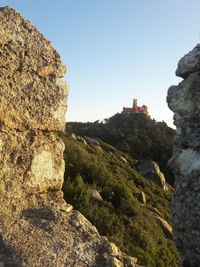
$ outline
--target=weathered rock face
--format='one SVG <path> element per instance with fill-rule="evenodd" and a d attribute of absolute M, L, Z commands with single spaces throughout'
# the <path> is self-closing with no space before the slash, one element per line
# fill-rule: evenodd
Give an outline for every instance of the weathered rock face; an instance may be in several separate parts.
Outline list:
<path fill-rule="evenodd" d="M 129 257 L 116 248 L 104 237 L 99 236 L 96 228 L 79 213 L 63 200 L 62 188 L 64 169 L 63 153 L 64 147 L 63 142 L 56 136 L 56 132 L 65 128 L 65 118 L 67 86 L 60 78 L 65 74 L 65 67 L 61 62 L 59 56 L 49 43 L 29 22 L 24 19 L 13 9 L 7 7 L 0 9 L 0 129 L 0 236 L 0 266 L 7 267 L 62 267 L 66 266 L 71 267 L 137 266 L 135 258 Z"/>
<path fill-rule="evenodd" d="M 62 156 L 64 150 L 64 146 L 61 140 L 51 133 L 33 132 L 26 131 L 22 132 L 18 132 L 1 126 L 0 129 L 0 166 L 1 164 L 0 173 L 0 188 L 1 198 L 5 196 L 10 198 L 10 201 L 21 198 L 23 193 L 29 194 L 42 192 L 46 192 L 48 190 L 61 189 L 63 183 L 64 163 Z"/>
<path fill-rule="evenodd" d="M 53 131 L 56 130 L 64 130 L 66 107 L 66 100 L 67 88 L 65 82 L 60 79 L 65 74 L 66 68 L 62 63 L 58 54 L 53 48 L 48 40 L 33 27 L 30 22 L 24 19 L 16 12 L 9 8 L 2 8 L 0 11 L 0 77 L 1 81 L 0 102 L 0 121 L 10 128 L 19 130 L 36 129 Z"/>
<path fill-rule="evenodd" d="M 161 172 L 159 167 L 157 163 L 153 161 L 139 161 L 137 164 L 137 169 L 140 174 L 146 178 L 157 184 L 161 187 L 166 191 L 168 190 L 168 186 L 167 186 L 164 174 Z"/>
<path fill-rule="evenodd" d="M 200 183 L 199 176 L 200 178 L 200 45 L 197 45 L 190 53 L 182 58 L 178 64 L 177 75 L 186 78 L 177 86 L 173 86 L 169 88 L 167 100 L 170 108 L 175 114 L 174 118 L 177 128 L 177 132 L 175 140 L 174 152 L 170 164 L 173 169 L 176 176 L 175 193 L 173 204 L 174 239 L 180 252 L 180 265 L 189 267 L 200 266 Z"/>

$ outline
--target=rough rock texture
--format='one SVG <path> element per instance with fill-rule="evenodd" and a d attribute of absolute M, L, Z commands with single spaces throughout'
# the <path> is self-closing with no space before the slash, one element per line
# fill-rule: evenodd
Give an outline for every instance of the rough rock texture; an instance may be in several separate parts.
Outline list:
<path fill-rule="evenodd" d="M 175 140 L 174 151 L 170 164 L 173 169 L 176 176 L 175 189 L 175 194 L 173 204 L 173 215 L 174 237 L 175 241 L 180 252 L 180 266 L 195 267 L 200 265 L 200 182 L 200 99 L 200 45 L 197 45 L 190 53 L 182 58 L 178 64 L 177 75 L 186 78 L 177 86 L 173 86 L 169 88 L 167 100 L 170 108 L 175 114 L 174 117 L 174 122 L 177 127 L 177 131 Z"/>
<path fill-rule="evenodd" d="M 0 9 L 0 119 L 0 233 L 0 267 L 71 267 L 136 266 L 136 259 L 124 254 L 104 237 L 99 236 L 96 228 L 77 211 L 64 201 L 61 189 L 63 182 L 64 167 L 63 154 L 64 146 L 62 141 L 57 137 L 56 132 L 65 128 L 66 95 L 67 91 L 66 84 L 60 78 L 65 74 L 65 67 L 61 62 L 59 56 L 49 43 L 29 22 L 25 20 L 13 9 L 7 7 Z"/>
<path fill-rule="evenodd" d="M 33 27 L 30 22 L 22 18 L 20 14 L 9 8 L 1 8 L 0 13 L 0 78 L 1 82 L 0 99 L 0 121 L 10 128 L 19 130 L 36 129 L 53 131 L 56 130 L 64 130 L 64 126 L 66 109 L 66 100 L 67 88 L 65 82 L 59 78 L 65 75 L 66 69 L 62 63 L 58 54 L 53 48 L 48 40 Z"/>
<path fill-rule="evenodd" d="M 181 77 L 184 78 L 188 76 L 190 74 L 194 72 L 199 71 L 200 67 L 200 44 L 198 44 L 193 50 L 186 55 L 179 61 L 177 70 L 176 71 L 176 75 Z"/>
<path fill-rule="evenodd" d="M 159 167 L 157 163 L 153 161 L 139 161 L 137 164 L 137 169 L 140 174 L 146 178 L 152 181 L 157 184 L 161 187 L 166 191 L 168 190 L 168 186 L 167 186 L 164 174 L 161 172 Z"/>

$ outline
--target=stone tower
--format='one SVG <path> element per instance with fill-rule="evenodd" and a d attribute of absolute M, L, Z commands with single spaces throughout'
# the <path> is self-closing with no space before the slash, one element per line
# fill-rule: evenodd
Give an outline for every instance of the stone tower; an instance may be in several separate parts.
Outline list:
<path fill-rule="evenodd" d="M 137 99 L 133 99 L 133 108 L 137 108 L 138 104 L 137 103 Z"/>

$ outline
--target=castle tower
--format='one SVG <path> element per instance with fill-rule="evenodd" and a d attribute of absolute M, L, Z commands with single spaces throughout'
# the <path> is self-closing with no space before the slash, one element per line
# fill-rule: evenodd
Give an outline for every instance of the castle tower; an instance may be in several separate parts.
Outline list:
<path fill-rule="evenodd" d="M 138 104 L 137 106 L 137 99 L 133 99 L 133 108 L 137 108 Z"/>
<path fill-rule="evenodd" d="M 133 99 L 133 106 L 131 107 L 123 107 L 123 109 L 122 113 L 142 113 L 148 116 L 150 116 L 148 111 L 148 107 L 144 105 L 141 107 L 142 106 L 138 106 L 137 99 Z"/>

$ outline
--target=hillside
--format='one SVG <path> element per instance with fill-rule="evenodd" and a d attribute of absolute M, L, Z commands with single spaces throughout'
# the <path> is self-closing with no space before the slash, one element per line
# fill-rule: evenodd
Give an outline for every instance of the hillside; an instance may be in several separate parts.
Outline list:
<path fill-rule="evenodd" d="M 168 183 L 173 185 L 174 181 L 174 177 L 171 170 L 168 166 L 167 163 L 170 158 L 172 154 L 173 144 L 173 140 L 175 132 L 174 130 L 167 126 L 166 122 L 157 122 L 144 114 L 136 114 L 118 113 L 108 119 L 106 119 L 102 122 L 97 121 L 93 123 L 90 122 L 86 123 L 75 122 L 71 122 L 67 124 L 67 131 L 78 135 L 98 138 L 109 144 L 130 155 L 135 159 L 141 160 L 150 159 L 156 161 L 165 175 Z"/>
<path fill-rule="evenodd" d="M 171 224 L 170 207 L 172 192 L 168 191 L 166 192 L 160 187 L 154 183 L 146 179 L 137 172 L 134 166 L 137 162 L 129 155 L 101 141 L 91 144 L 87 142 L 83 138 L 73 135 L 71 138 L 66 134 L 61 136 L 65 143 L 65 153 L 64 155 L 66 163 L 65 172 L 65 180 L 63 188 L 65 200 L 81 212 L 96 226 L 101 235 L 106 235 L 110 241 L 115 243 L 124 251 L 130 255 L 137 256 L 139 263 L 149 267 L 173 267 L 177 266 L 177 253 L 173 242 L 171 239 L 171 232 L 166 222 Z M 94 190 L 99 193 L 101 198 L 93 196 Z M 97 130 L 101 127 L 104 129 L 104 124 L 97 123 Z M 87 132 L 91 129 L 88 127 Z"/>

